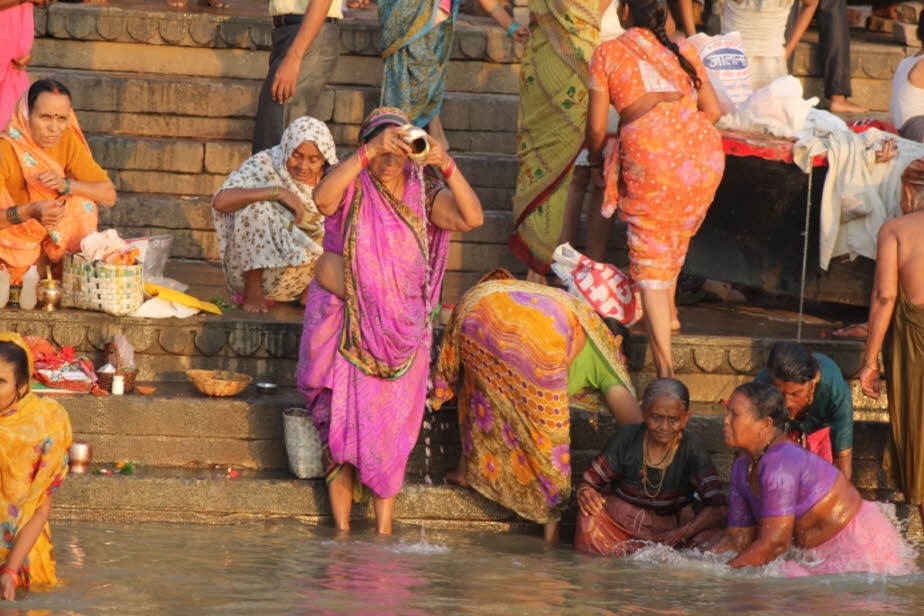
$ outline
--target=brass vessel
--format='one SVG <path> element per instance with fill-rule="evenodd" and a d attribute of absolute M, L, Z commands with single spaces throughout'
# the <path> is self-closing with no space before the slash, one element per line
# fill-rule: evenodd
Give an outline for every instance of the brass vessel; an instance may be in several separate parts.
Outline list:
<path fill-rule="evenodd" d="M 60 305 L 63 291 L 61 286 L 61 282 L 52 278 L 50 268 L 48 268 L 46 278 L 39 281 L 37 289 L 37 300 L 39 305 L 43 306 L 45 311 L 56 311 Z"/>

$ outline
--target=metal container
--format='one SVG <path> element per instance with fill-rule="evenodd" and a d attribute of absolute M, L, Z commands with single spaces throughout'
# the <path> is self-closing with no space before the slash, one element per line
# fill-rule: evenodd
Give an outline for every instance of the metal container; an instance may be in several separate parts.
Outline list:
<path fill-rule="evenodd" d="M 423 164 L 430 152 L 430 144 L 427 132 L 423 129 L 410 124 L 400 127 L 409 134 L 404 140 L 410 146 L 411 152 L 410 157 L 416 164 Z"/>
<path fill-rule="evenodd" d="M 53 279 L 47 278 L 39 281 L 37 289 L 37 298 L 39 305 L 43 306 L 45 311 L 56 311 L 60 305 L 63 292 L 60 281 Z"/>
<path fill-rule="evenodd" d="M 278 391 L 278 387 L 275 383 L 265 382 L 256 383 L 256 389 L 259 394 L 276 394 Z"/>
<path fill-rule="evenodd" d="M 70 468 L 70 472 L 76 474 L 83 474 L 87 472 L 92 459 L 92 447 L 89 443 L 81 441 L 74 441 L 68 451 L 69 462 Z"/>

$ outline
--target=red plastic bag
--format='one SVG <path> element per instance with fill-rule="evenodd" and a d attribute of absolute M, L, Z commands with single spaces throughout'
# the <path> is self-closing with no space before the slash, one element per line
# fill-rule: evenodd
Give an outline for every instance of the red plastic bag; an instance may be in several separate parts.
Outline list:
<path fill-rule="evenodd" d="M 577 251 L 566 243 L 559 246 L 553 254 L 552 270 L 567 286 L 570 293 L 586 301 L 603 317 L 613 318 L 629 328 L 643 317 L 642 305 L 639 288 L 629 276 L 613 265 L 593 261 Z"/>

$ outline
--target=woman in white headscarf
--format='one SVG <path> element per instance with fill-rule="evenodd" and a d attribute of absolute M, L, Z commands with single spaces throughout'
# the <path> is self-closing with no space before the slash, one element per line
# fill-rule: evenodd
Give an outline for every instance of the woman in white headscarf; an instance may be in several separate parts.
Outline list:
<path fill-rule="evenodd" d="M 313 278 L 316 259 L 322 254 L 323 225 L 324 219 L 315 206 L 311 193 L 327 167 L 338 162 L 333 137 L 324 123 L 311 117 L 301 117 L 292 122 L 283 134 L 281 144 L 252 156 L 226 180 L 212 200 L 214 220 L 225 278 L 233 300 L 249 312 L 265 312 L 272 301 L 291 301 L 301 298 Z"/>

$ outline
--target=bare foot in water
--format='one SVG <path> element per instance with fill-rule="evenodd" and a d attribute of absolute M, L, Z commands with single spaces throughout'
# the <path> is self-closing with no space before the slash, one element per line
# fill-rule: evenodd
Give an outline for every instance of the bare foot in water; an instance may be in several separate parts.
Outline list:
<path fill-rule="evenodd" d="M 832 113 L 866 113 L 870 110 L 848 100 L 844 95 L 835 95 L 830 98 L 829 104 L 829 108 Z"/>
<path fill-rule="evenodd" d="M 866 339 L 868 336 L 868 323 L 861 323 L 857 324 L 853 324 L 843 327 L 832 332 L 832 336 L 842 338 L 847 338 Z"/>
<path fill-rule="evenodd" d="M 453 485 L 457 485 L 463 487 L 469 487 L 465 474 L 457 470 L 446 472 L 444 479 L 450 484 Z"/>

